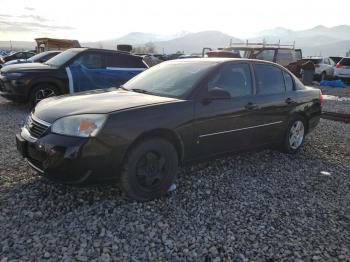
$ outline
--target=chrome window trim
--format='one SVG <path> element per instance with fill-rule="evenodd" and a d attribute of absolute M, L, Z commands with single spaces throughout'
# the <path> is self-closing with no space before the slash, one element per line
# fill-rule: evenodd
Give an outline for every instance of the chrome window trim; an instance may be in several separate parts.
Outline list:
<path fill-rule="evenodd" d="M 284 121 L 276 121 L 278 122 L 274 122 L 260 125 L 248 127 L 237 129 L 230 130 L 224 131 L 213 133 L 201 135 L 198 137 L 201 138 L 211 136 L 223 134 L 228 133 L 240 131 L 250 129 L 261 127 L 273 125 L 282 123 Z"/>

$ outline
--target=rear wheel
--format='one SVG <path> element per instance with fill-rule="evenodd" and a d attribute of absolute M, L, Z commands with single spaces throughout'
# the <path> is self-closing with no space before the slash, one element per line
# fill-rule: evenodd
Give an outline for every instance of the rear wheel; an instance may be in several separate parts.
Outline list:
<path fill-rule="evenodd" d="M 120 186 L 124 193 L 129 197 L 136 200 L 145 201 L 159 197 L 165 194 L 168 190 L 170 186 L 175 180 L 178 167 L 178 156 L 176 150 L 172 144 L 166 140 L 159 138 L 153 138 L 141 142 L 131 149 L 126 158 L 123 164 L 123 168 L 121 173 Z"/>
<path fill-rule="evenodd" d="M 55 87 L 51 85 L 47 84 L 41 84 L 35 87 L 34 87 L 30 94 L 29 99 L 29 103 L 31 107 L 33 107 L 42 100 L 49 97 L 56 96 L 60 94 L 59 90 Z"/>
<path fill-rule="evenodd" d="M 287 153 L 296 153 L 300 147 L 301 147 L 304 142 L 306 130 L 305 120 L 304 118 L 300 116 L 295 116 L 290 122 L 286 131 L 285 137 L 282 146 L 282 150 Z"/>

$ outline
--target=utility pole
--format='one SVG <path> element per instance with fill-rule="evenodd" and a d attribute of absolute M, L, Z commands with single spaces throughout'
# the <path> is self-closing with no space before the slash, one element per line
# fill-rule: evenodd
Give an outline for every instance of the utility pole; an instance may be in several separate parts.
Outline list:
<path fill-rule="evenodd" d="M 10 48 L 12 52 L 12 41 L 10 39 Z"/>

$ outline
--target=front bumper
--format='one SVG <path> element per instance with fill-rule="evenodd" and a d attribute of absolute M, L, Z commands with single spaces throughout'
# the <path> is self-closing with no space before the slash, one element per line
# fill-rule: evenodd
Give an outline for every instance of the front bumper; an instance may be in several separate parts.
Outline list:
<path fill-rule="evenodd" d="M 21 155 L 26 158 L 30 166 L 44 176 L 56 181 L 69 184 L 79 184 L 89 181 L 113 180 L 118 178 L 117 174 L 120 167 L 115 164 L 120 162 L 115 160 L 112 148 L 96 138 L 83 138 L 66 136 L 50 133 L 38 139 L 31 137 L 27 129 L 23 128 L 21 134 L 16 134 L 16 140 L 17 148 Z"/>
<path fill-rule="evenodd" d="M 26 101 L 28 96 L 28 92 L 30 88 L 30 80 L 20 79 L 16 79 L 12 80 L 8 79 L 4 76 L 0 76 L 0 95 L 8 99 L 18 101 Z"/>

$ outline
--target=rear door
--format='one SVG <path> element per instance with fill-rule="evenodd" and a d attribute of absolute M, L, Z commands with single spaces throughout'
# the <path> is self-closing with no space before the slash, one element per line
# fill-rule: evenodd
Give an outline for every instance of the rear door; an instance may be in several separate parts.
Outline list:
<path fill-rule="evenodd" d="M 288 113 L 290 109 L 288 105 L 293 103 L 286 95 L 285 78 L 282 69 L 272 64 L 262 63 L 254 63 L 254 71 L 256 86 L 256 94 L 252 102 L 260 108 L 256 112 L 256 126 L 254 136 L 254 143 L 257 145 L 267 144 L 281 139 L 281 136 L 284 132 L 286 123 L 288 119 Z"/>
<path fill-rule="evenodd" d="M 251 146 L 253 129 L 251 127 L 254 125 L 255 111 L 246 108 L 251 102 L 253 91 L 253 83 L 251 71 L 251 67 L 249 63 L 230 63 L 223 66 L 218 70 L 202 88 L 202 92 L 195 105 L 195 116 L 196 114 L 195 128 L 196 146 L 195 155 L 206 156 L 214 155 L 218 153 L 232 151 Z M 208 100 L 206 99 L 208 91 L 214 88 L 220 88 L 225 90 L 230 93 L 231 98 L 226 99 Z"/>

